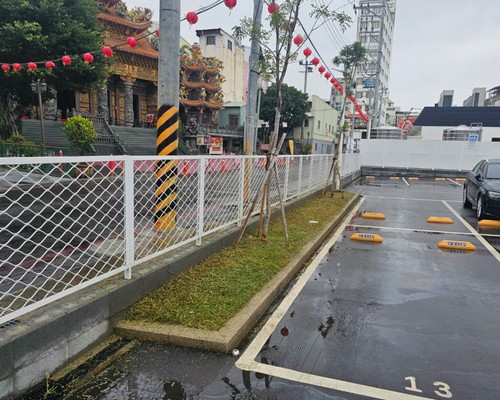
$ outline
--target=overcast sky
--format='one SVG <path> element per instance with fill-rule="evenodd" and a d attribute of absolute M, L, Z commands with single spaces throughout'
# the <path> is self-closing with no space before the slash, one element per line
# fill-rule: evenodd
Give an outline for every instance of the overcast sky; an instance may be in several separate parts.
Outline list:
<path fill-rule="evenodd" d="M 389 97 L 404 110 L 435 105 L 442 90 L 455 89 L 454 105 L 461 105 L 475 87 L 485 87 L 489 89 L 500 84 L 500 0 L 398 0 L 389 86 Z M 333 67 L 331 60 L 339 51 L 341 45 L 350 44 L 355 40 L 356 22 L 351 0 L 332 0 L 331 7 L 347 13 L 353 18 L 353 25 L 344 33 L 327 24 L 315 31 L 311 37 L 321 56 Z M 181 35 L 190 42 L 196 42 L 196 29 L 221 28 L 230 32 L 242 17 L 252 15 L 253 0 L 238 0 L 238 6 L 230 13 L 225 6 L 221 5 L 199 16 L 199 22 L 190 28 L 188 22 L 181 23 Z M 308 76 L 308 93 L 317 95 L 325 99 L 329 98 L 330 87 L 317 72 Z M 304 75 L 299 73 L 299 64 L 292 64 L 289 69 L 286 82 L 302 90 Z M 189 11 L 211 4 L 215 0 L 181 0 L 181 11 L 184 16 Z M 154 10 L 154 19 L 158 20 L 159 0 L 126 0 L 129 7 L 140 5 Z M 302 11 L 301 18 L 304 24 L 311 26 L 313 22 L 309 16 L 307 3 L 326 3 L 331 0 L 305 0 L 306 5 Z M 265 7 L 264 16 L 269 15 Z"/>

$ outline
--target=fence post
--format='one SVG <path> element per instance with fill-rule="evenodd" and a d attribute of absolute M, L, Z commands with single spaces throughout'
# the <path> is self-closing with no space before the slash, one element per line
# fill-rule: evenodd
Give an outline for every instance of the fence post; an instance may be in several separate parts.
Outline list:
<path fill-rule="evenodd" d="M 315 156 L 311 154 L 310 159 L 309 168 L 308 187 L 308 192 L 312 191 L 313 183 L 313 169 Z"/>
<path fill-rule="evenodd" d="M 125 157 L 124 164 L 124 196 L 125 200 L 124 215 L 125 239 L 124 243 L 125 249 L 125 263 L 126 269 L 124 273 L 124 279 L 131 279 L 132 271 L 132 267 L 134 263 L 135 255 L 134 208 L 134 161 L 129 157 Z"/>
<path fill-rule="evenodd" d="M 239 185 L 238 208 L 238 215 L 237 226 L 241 228 L 242 224 L 244 216 L 244 193 L 245 179 L 246 159 L 242 157 L 240 159 L 239 167 L 240 165 Z"/>
<path fill-rule="evenodd" d="M 205 192 L 205 171 L 206 159 L 201 157 L 199 161 L 198 172 L 198 198 L 197 213 L 198 217 L 197 228 L 197 236 L 196 245 L 201 246 L 202 242 L 201 242 L 204 230 L 204 214 Z"/>
<path fill-rule="evenodd" d="M 286 156 L 285 161 L 286 159 L 285 166 L 285 170 L 283 198 L 285 202 L 287 201 L 288 197 L 288 192 L 290 173 L 290 162 L 291 158 L 290 156 Z"/>
<path fill-rule="evenodd" d="M 300 195 L 301 193 L 302 180 L 302 176 L 303 160 L 304 156 L 300 156 L 299 159 L 299 165 L 298 178 L 297 195 Z"/>

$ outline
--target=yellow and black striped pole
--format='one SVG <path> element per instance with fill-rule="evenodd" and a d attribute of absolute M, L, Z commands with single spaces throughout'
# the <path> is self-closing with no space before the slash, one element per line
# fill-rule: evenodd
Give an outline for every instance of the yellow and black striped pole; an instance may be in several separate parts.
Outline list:
<path fill-rule="evenodd" d="M 176 220 L 177 178 L 177 160 L 162 160 L 157 162 L 156 171 L 156 189 L 155 194 L 156 202 L 154 211 L 156 228 L 161 231 L 169 231 L 175 228 Z M 169 156 L 177 154 L 178 142 L 178 129 L 179 125 L 178 112 L 178 108 L 174 106 L 162 105 L 158 106 L 157 129 L 157 156 Z"/>
<path fill-rule="evenodd" d="M 158 87 L 157 138 L 157 156 L 164 157 L 177 155 L 179 118 L 179 67 L 180 18 L 180 0 L 160 0 L 160 14 L 158 76 Z M 177 188 L 178 177 L 177 172 L 177 160 L 158 160 L 156 166 L 156 182 L 154 216 L 156 229 L 160 232 L 167 232 L 176 228 Z"/>

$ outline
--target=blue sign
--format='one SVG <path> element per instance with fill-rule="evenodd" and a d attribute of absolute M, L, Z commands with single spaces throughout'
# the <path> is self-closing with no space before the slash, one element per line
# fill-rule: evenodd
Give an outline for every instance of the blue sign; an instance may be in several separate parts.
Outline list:
<path fill-rule="evenodd" d="M 375 80 L 370 80 L 368 79 L 363 81 L 363 87 L 366 88 L 374 88 L 375 86 L 375 82 L 376 84 Z"/>
<path fill-rule="evenodd" d="M 477 134 L 469 134 L 469 142 L 478 142 L 479 140 L 479 135 Z"/>

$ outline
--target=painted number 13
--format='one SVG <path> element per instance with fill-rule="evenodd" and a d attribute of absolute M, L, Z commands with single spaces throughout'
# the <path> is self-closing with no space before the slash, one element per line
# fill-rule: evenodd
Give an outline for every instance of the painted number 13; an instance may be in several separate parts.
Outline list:
<path fill-rule="evenodd" d="M 452 394 L 450 390 L 450 386 L 443 382 L 437 381 L 432 384 L 438 389 L 433 392 L 438 396 L 444 398 L 452 398 Z M 416 378 L 412 376 L 405 377 L 405 381 L 409 381 L 409 387 L 405 387 L 406 390 L 419 393 L 422 393 L 422 390 L 418 389 L 416 382 Z"/>

